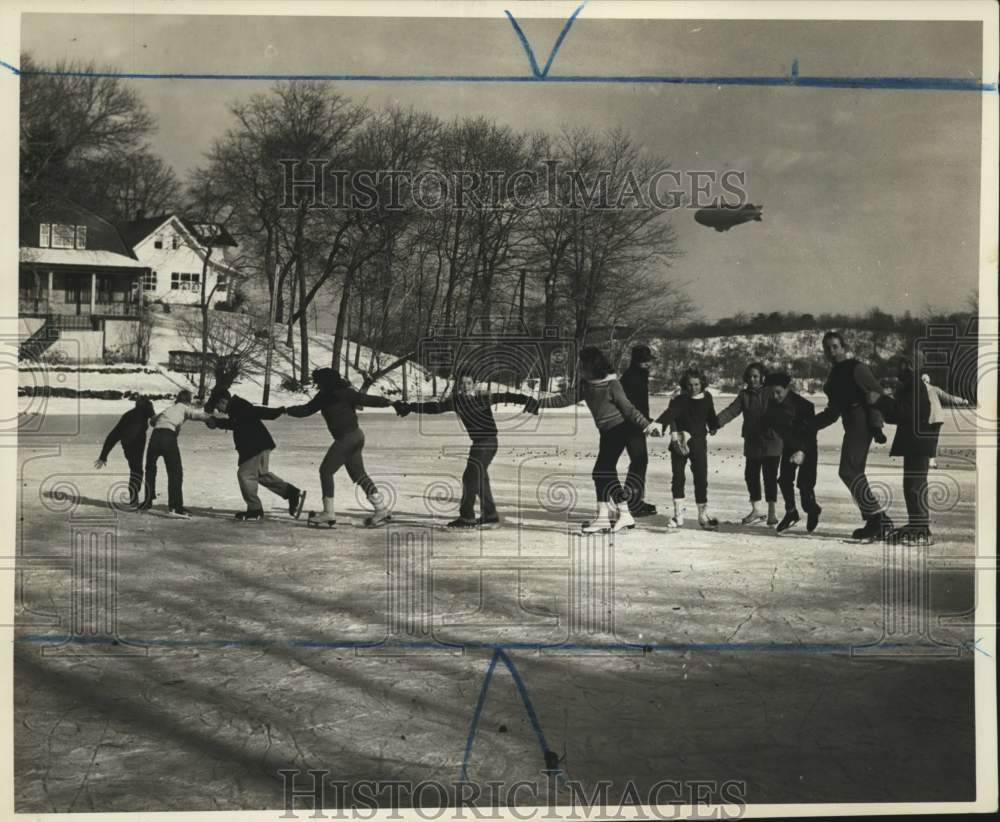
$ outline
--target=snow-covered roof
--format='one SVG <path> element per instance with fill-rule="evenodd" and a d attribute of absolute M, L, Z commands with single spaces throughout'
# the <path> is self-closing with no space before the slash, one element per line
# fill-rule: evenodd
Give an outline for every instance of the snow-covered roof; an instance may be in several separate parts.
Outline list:
<path fill-rule="evenodd" d="M 20 262 L 59 265 L 125 268 L 139 270 L 147 269 L 147 266 L 133 258 L 105 250 L 62 249 L 50 248 L 21 247 L 19 251 Z"/>

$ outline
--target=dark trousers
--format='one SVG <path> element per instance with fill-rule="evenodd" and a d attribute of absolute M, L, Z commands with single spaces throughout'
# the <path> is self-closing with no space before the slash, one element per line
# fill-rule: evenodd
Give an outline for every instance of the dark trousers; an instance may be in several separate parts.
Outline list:
<path fill-rule="evenodd" d="M 904 498 L 910 525 L 916 528 L 929 529 L 928 482 L 929 457 L 923 456 L 904 456 L 903 465 L 903 486 Z"/>
<path fill-rule="evenodd" d="M 635 510 L 644 501 L 646 476 L 648 464 L 648 457 L 646 436 L 642 430 L 634 426 L 628 426 L 625 446 L 630 460 L 625 485 L 626 498 L 631 509 Z"/>
<path fill-rule="evenodd" d="M 751 502 L 759 502 L 761 498 L 761 475 L 763 474 L 764 493 L 767 502 L 772 503 L 777 501 L 779 466 L 781 462 L 781 457 L 776 457 L 751 458 L 747 456 L 745 466 L 745 480 Z"/>
<path fill-rule="evenodd" d="M 685 468 L 689 461 L 694 481 L 696 504 L 707 504 L 707 442 L 704 437 L 689 439 L 688 443 L 689 453 L 686 457 L 671 451 L 672 483 L 672 495 L 674 499 L 682 499 L 685 495 Z"/>
<path fill-rule="evenodd" d="M 865 472 L 868 453 L 873 439 L 864 407 L 859 406 L 846 410 L 843 415 L 844 433 L 842 443 L 839 470 L 839 478 L 849 490 L 863 517 L 867 518 L 879 512 L 880 506 L 870 487 Z"/>
<path fill-rule="evenodd" d="M 803 510 L 808 513 L 816 507 L 815 489 L 818 458 L 817 447 L 813 446 L 804 450 L 805 458 L 801 466 L 795 464 L 790 461 L 793 452 L 788 452 L 781 457 L 779 481 L 786 511 L 797 510 L 795 499 L 795 488 L 798 487 Z"/>
<path fill-rule="evenodd" d="M 142 436 L 141 438 L 130 442 L 123 442 L 122 446 L 129 468 L 129 502 L 134 505 L 138 503 L 140 490 L 142 485 L 144 466 L 143 460 L 146 442 L 146 437 Z"/>
<path fill-rule="evenodd" d="M 612 428 L 600 431 L 600 438 L 598 454 L 592 473 L 598 502 L 611 502 L 618 503 L 625 500 L 625 494 L 618 475 L 617 464 L 626 446 L 628 435 L 628 425 L 624 422 Z"/>
<path fill-rule="evenodd" d="M 496 508 L 489 480 L 488 469 L 498 450 L 498 440 L 494 437 L 475 438 L 470 448 L 465 469 L 462 478 L 462 496 L 460 506 L 460 516 L 464 519 L 470 520 L 475 518 L 475 503 L 477 496 L 480 500 L 483 517 L 492 517 L 496 515 Z"/>
<path fill-rule="evenodd" d="M 176 432 L 164 429 L 154 429 L 150 438 L 145 461 L 145 500 L 151 502 L 156 496 L 157 461 L 162 457 L 166 468 L 168 480 L 168 504 L 170 509 L 180 509 L 184 508 L 183 497 L 183 470 Z"/>
<path fill-rule="evenodd" d="M 367 474 L 363 459 L 364 435 L 360 427 L 335 439 L 321 463 L 319 471 L 323 498 L 330 498 L 334 497 L 334 475 L 342 467 L 346 467 L 349 476 L 355 484 L 360 485 L 366 496 L 370 496 L 376 492 L 376 486 Z"/>

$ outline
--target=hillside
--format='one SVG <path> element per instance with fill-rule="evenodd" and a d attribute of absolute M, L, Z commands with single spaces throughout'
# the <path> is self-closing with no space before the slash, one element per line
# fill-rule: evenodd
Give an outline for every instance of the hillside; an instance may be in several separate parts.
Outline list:
<path fill-rule="evenodd" d="M 21 411 L 37 410 L 41 394 L 46 396 L 50 409 L 59 409 L 64 399 L 70 411 L 114 411 L 127 408 L 133 394 L 145 394 L 159 401 L 172 396 L 181 388 L 196 388 L 197 375 L 169 369 L 169 351 L 191 349 L 178 326 L 184 323 L 184 311 L 176 309 L 170 314 L 155 313 L 148 363 L 86 366 L 49 365 L 43 368 L 23 362 L 20 367 L 19 394 Z M 691 364 L 705 371 L 715 392 L 729 393 L 738 389 L 745 364 L 758 359 L 772 368 L 786 369 L 797 378 L 803 391 L 817 392 L 829 367 L 822 357 L 821 330 L 739 335 L 651 341 L 661 363 L 653 374 L 651 389 L 659 393 L 675 391 L 678 375 Z M 270 405 L 301 403 L 305 392 L 295 389 L 295 371 L 292 350 L 285 345 L 284 329 L 276 327 Z M 904 347 L 904 336 L 849 329 L 843 332 L 855 354 L 865 360 L 881 359 Z M 428 370 L 411 362 L 407 367 L 406 395 L 410 400 L 428 399 L 445 388 L 447 381 L 434 378 Z M 252 402 L 262 401 L 264 366 L 262 353 L 234 385 L 234 390 Z M 310 335 L 310 357 L 313 368 L 331 364 L 334 334 L 316 331 Z M 364 367 L 373 355 L 369 349 L 348 341 L 351 365 L 340 364 L 340 371 L 358 387 L 363 375 L 353 367 L 357 350 L 359 364 Z M 401 368 L 377 380 L 368 391 L 393 398 L 403 396 Z M 525 385 L 511 388 L 530 391 Z"/>

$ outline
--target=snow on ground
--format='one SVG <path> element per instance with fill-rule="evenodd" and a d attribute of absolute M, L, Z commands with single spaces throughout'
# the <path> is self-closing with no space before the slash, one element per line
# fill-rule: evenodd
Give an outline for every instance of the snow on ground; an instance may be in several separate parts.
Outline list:
<path fill-rule="evenodd" d="M 450 414 L 435 418 L 362 412 L 368 470 L 394 500 L 395 522 L 384 531 L 359 528 L 366 506 L 344 476 L 337 477 L 338 528 L 314 531 L 283 513 L 280 500 L 262 491 L 269 518 L 260 525 L 237 525 L 236 459 L 229 434 L 189 422 L 181 433 L 189 522 L 116 511 L 106 502 L 126 476 L 119 450 L 103 473 L 91 467 L 114 416 L 48 417 L 20 438 L 18 562 L 24 571 L 15 643 L 15 794 L 19 812 L 256 809 L 282 807 L 280 768 L 326 768 L 334 779 L 458 779 L 542 782 L 542 744 L 563 758 L 564 773 L 591 791 L 599 779 L 614 780 L 613 798 L 629 778 L 644 792 L 659 780 L 737 780 L 751 802 L 971 800 L 975 794 L 972 659 L 955 648 L 973 636 L 961 619 L 942 625 L 937 618 L 972 606 L 974 541 L 975 481 L 969 438 L 947 429 L 934 482 L 934 555 L 952 563 L 929 579 L 930 630 L 943 655 L 915 656 L 878 642 L 884 636 L 883 580 L 921 580 L 900 554 L 843 540 L 859 519 L 836 474 L 838 429 L 822 431 L 818 496 L 825 513 L 816 534 L 736 525 L 747 509 L 737 422 L 711 440 L 710 499 L 721 529 L 668 531 L 662 515 L 611 541 L 574 537 L 578 520 L 594 509 L 590 473 L 598 438 L 584 410 L 529 417 L 501 409 L 501 448 L 490 474 L 505 528 L 457 535 L 439 527 L 455 515 L 467 441 Z M 93 534 L 114 534 L 117 567 L 116 598 L 117 647 L 88 632 L 95 611 L 73 605 L 90 586 L 72 577 L 70 550 Z M 318 467 L 330 437 L 318 417 L 268 423 L 277 443 L 271 469 L 309 492 L 308 509 L 319 505 Z M 669 460 L 664 440 L 652 440 L 648 499 L 665 512 L 669 505 Z M 901 518 L 900 465 L 876 446 L 869 473 Z M 506 648 L 487 691 L 484 678 L 498 642 Z M 903 644 L 928 637 L 893 634 Z M 520 692 L 507 660 L 524 682 Z"/>

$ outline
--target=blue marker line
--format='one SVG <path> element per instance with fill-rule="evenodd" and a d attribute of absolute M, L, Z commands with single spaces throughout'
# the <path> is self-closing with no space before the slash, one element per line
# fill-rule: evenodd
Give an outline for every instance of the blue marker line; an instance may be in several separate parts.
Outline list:
<path fill-rule="evenodd" d="M 497 662 L 500 657 L 501 651 L 496 649 L 491 658 L 480 690 L 469 731 L 465 748 L 460 775 L 460 781 L 464 782 L 468 781 L 467 770 L 482 711 L 485 704 L 486 697 Z"/>
<path fill-rule="evenodd" d="M 580 4 L 564 24 L 551 50 L 546 63 L 543 69 L 539 69 L 533 50 L 526 36 L 512 13 L 504 10 L 528 58 L 534 77 L 543 78 L 547 76 L 557 53 L 576 18 L 584 8 L 586 2 Z"/>
<path fill-rule="evenodd" d="M 17 76 L 70 76 L 113 77 L 142 80 L 180 80 L 275 81 L 306 80 L 348 82 L 523 83 L 630 84 L 653 84 L 820 88 L 825 89 L 995 92 L 998 87 L 996 83 L 964 78 L 902 76 L 898 77 L 847 77 L 825 76 L 693 76 L 639 75 L 537 75 L 390 75 L 368 74 L 217 74 L 149 73 L 23 71 L 0 59 L 0 64 Z"/>
<path fill-rule="evenodd" d="M 539 744 L 544 758 L 548 755 L 550 749 L 545 739 L 539 720 L 532 703 L 525 684 L 518 670 L 509 656 L 501 649 L 497 647 L 497 653 L 511 673 Z"/>
<path fill-rule="evenodd" d="M 524 651 L 539 652 L 544 650 L 594 652 L 622 651 L 665 652 L 752 652 L 848 654 L 865 645 L 855 643 L 741 642 L 631 643 L 627 642 L 563 643 L 523 642 L 459 642 L 370 640 L 316 639 L 264 639 L 256 638 L 234 639 L 176 639 L 119 637 L 115 640 L 106 636 L 84 636 L 45 634 L 27 634 L 14 637 L 15 644 L 37 644 L 123 645 L 161 647 L 194 648 L 295 648 L 330 650 L 348 650 L 380 647 L 416 650 L 430 649 Z M 882 649 L 913 650 L 947 647 L 941 643 L 887 643 L 878 644 Z"/>

